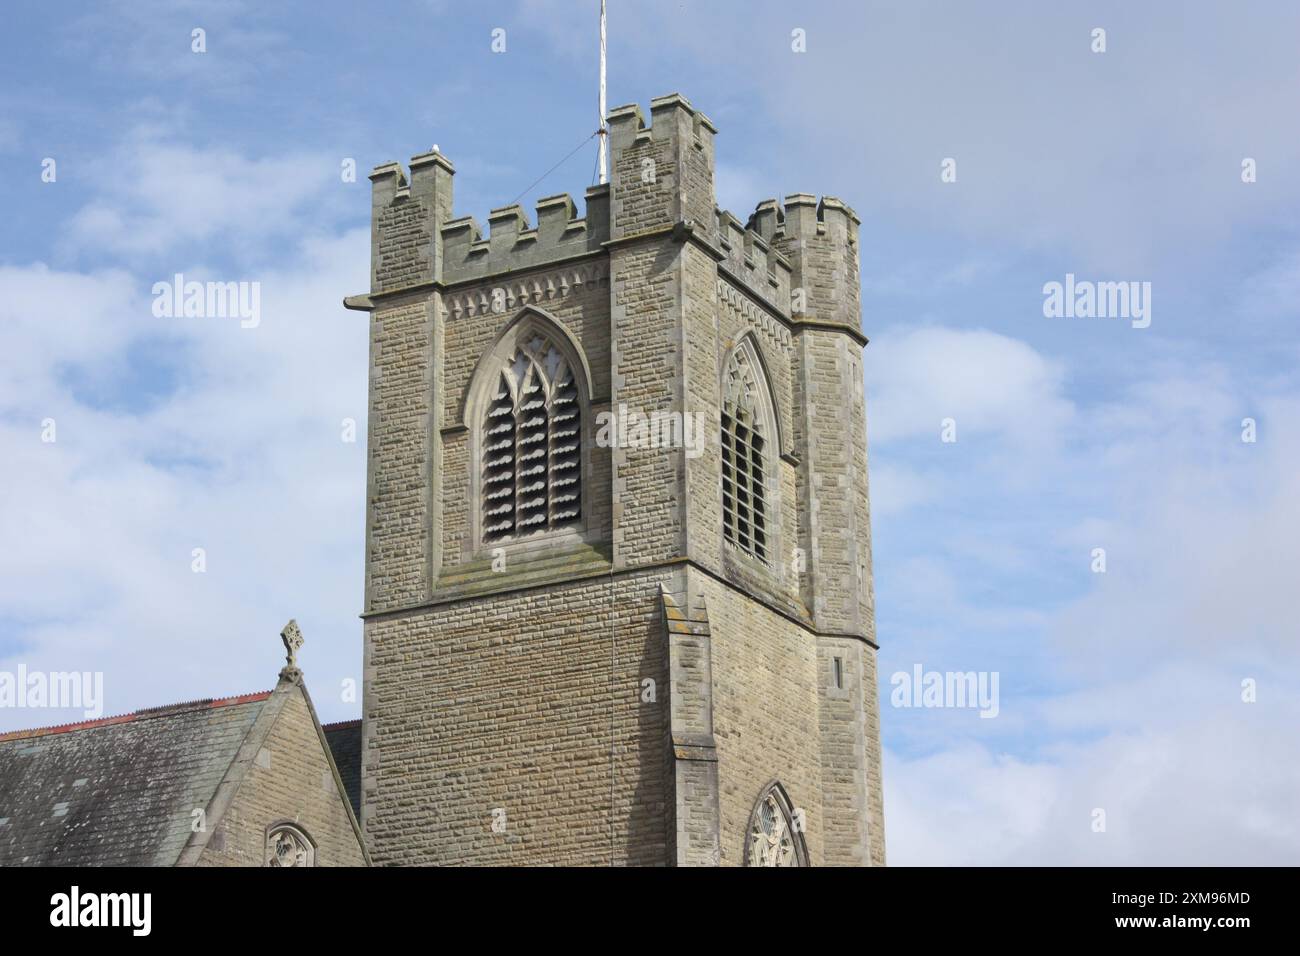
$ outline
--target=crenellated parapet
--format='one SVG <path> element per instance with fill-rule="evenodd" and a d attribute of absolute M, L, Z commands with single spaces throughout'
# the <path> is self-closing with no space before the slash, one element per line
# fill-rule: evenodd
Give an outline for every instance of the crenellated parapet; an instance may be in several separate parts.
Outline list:
<path fill-rule="evenodd" d="M 586 193 L 586 216 L 579 219 L 573 199 L 566 193 L 542 198 L 535 206 L 535 226 L 530 224 L 522 206 L 517 204 L 493 209 L 488 216 L 489 231 L 485 237 L 476 219 L 467 216 L 445 222 L 441 228 L 445 264 L 442 281 L 448 284 L 485 278 L 516 271 L 532 269 L 601 252 L 610 234 L 608 185 L 590 187 Z"/>
<path fill-rule="evenodd" d="M 824 197 L 819 201 L 812 194 L 798 193 L 787 196 L 782 206 L 772 199 L 759 204 L 748 226 L 788 260 L 791 267 L 791 313 L 795 319 L 846 326 L 861 334 L 858 231 L 860 220 L 850 207 L 834 197 Z"/>
<path fill-rule="evenodd" d="M 522 205 L 514 204 L 491 210 L 485 231 L 473 217 L 452 218 L 452 165 L 436 148 L 411 159 L 408 173 L 394 161 L 372 171 L 372 243 L 371 296 L 434 283 L 446 286 L 537 270 L 603 254 L 613 244 L 667 234 L 686 235 L 709 245 L 726 279 L 784 319 L 794 322 L 846 327 L 861 336 L 859 280 L 858 216 L 839 199 L 800 193 L 760 202 L 746 224 L 714 204 L 714 125 L 678 93 L 652 99 L 649 122 L 635 103 L 612 110 L 607 119 L 611 161 L 611 183 L 587 189 L 585 215 L 579 218 L 574 200 L 567 194 L 550 195 L 536 202 L 532 223 Z M 521 301 L 563 294 L 583 272 L 559 270 L 564 282 L 549 290 L 515 289 L 511 296 Z M 482 305 L 465 298 L 460 309 L 471 314 Z"/>
<path fill-rule="evenodd" d="M 855 213 L 837 198 L 798 193 L 786 197 L 784 204 L 770 198 L 759 203 L 746 225 L 727 210 L 716 210 L 716 231 L 712 239 L 719 251 L 719 298 L 723 303 L 740 312 L 779 341 L 782 337 L 776 326 L 780 325 L 753 299 L 774 310 L 791 323 L 845 326 L 860 334 L 857 231 L 860 223 Z"/>
<path fill-rule="evenodd" d="M 743 225 L 730 211 L 716 210 L 717 228 L 715 242 L 724 257 L 719 265 L 733 277 L 741 281 L 758 297 L 786 317 L 790 316 L 790 294 L 792 268 L 790 262 L 772 246 L 770 240 L 751 227 Z"/>
<path fill-rule="evenodd" d="M 439 225 L 451 216 L 453 165 L 435 149 L 411 159 L 409 180 L 399 163 L 392 162 L 380 165 L 371 172 L 372 194 L 371 293 L 385 292 L 437 280 L 441 273 L 442 264 Z"/>
<path fill-rule="evenodd" d="M 651 122 L 648 126 L 639 106 L 632 104 L 613 109 L 608 116 L 612 194 L 611 239 L 626 240 L 670 229 L 680 222 L 693 222 L 703 229 L 711 229 L 715 212 L 713 172 L 715 126 L 678 93 L 652 99 L 650 106 Z"/>
<path fill-rule="evenodd" d="M 563 193 L 539 199 L 535 208 L 535 226 L 530 224 L 523 207 L 516 204 L 491 210 L 486 237 L 473 217 L 453 218 L 452 191 L 453 164 L 436 149 L 411 159 L 408 174 L 397 161 L 383 164 L 372 170 L 372 232 L 371 295 L 393 292 L 430 283 L 453 284 L 541 267 L 601 252 L 610 235 L 608 184 L 586 190 L 586 215 L 579 218 L 573 198 Z"/>

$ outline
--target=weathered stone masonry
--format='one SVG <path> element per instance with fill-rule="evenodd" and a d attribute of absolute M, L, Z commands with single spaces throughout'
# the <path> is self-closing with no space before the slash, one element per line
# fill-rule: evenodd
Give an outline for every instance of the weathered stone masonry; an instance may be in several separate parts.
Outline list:
<path fill-rule="evenodd" d="M 370 313 L 370 395 L 361 818 L 376 863 L 727 865 L 762 862 L 750 833 L 764 794 L 788 795 L 793 835 L 770 837 L 813 865 L 884 864 L 884 848 L 858 273 L 857 217 L 840 201 L 801 194 L 761 203 L 746 225 L 714 204 L 714 126 L 682 96 L 652 100 L 648 124 L 636 105 L 609 113 L 611 182 L 587 191 L 584 219 L 567 195 L 541 200 L 532 226 L 518 205 L 491 211 L 486 239 L 472 218 L 452 216 L 453 166 L 438 152 L 374 169 L 371 289 L 346 304 Z M 482 532 L 486 407 L 495 367 L 522 334 L 544 338 L 582 376 L 582 519 L 559 528 L 485 544 Z M 765 436 L 766 562 L 723 540 L 721 432 L 724 367 L 742 341 L 756 355 L 775 433 Z M 681 447 L 600 447 L 596 417 L 623 405 L 637 412 L 702 413 L 708 439 L 698 458 Z"/>

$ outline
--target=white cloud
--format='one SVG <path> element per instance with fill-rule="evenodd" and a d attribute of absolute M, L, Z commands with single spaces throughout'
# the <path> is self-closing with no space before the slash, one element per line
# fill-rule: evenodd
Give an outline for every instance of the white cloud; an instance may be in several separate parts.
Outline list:
<path fill-rule="evenodd" d="M 296 166 L 297 156 L 253 161 L 237 154 L 167 147 L 148 163 L 180 158 L 183 167 L 109 192 L 95 201 L 132 229 L 105 237 L 129 255 L 175 235 L 208 245 L 255 226 L 266 236 L 287 236 L 256 276 L 262 287 L 262 324 L 245 330 L 235 318 L 158 319 L 151 314 L 148 293 L 153 276 L 122 269 L 83 273 L 35 264 L 0 267 L 0 348 L 22 360 L 6 363 L 0 378 L 0 454 L 6 463 L 6 493 L 0 497 L 0 669 L 103 670 L 109 713 L 190 698 L 247 692 L 273 685 L 281 659 L 278 628 L 295 615 L 307 635 L 303 665 L 324 718 L 355 714 L 358 704 L 340 700 L 340 680 L 360 677 L 360 626 L 368 325 L 363 316 L 343 310 L 340 299 L 367 287 L 369 229 L 335 233 L 310 217 L 333 185 L 323 178 L 301 177 L 285 196 L 283 172 Z M 153 402 L 102 403 L 69 388 L 69 375 L 134 399 L 152 383 L 161 390 Z M 74 719 L 72 712 L 0 710 L 0 730 Z M 174 374 L 145 370 L 160 381 L 136 382 L 130 367 L 143 349 L 159 352 Z M 206 549 L 206 573 L 192 573 L 192 549 Z M 345 416 L 357 421 L 357 442 L 340 440 Z M 42 419 L 56 421 L 57 442 L 41 442 Z M 202 268 L 177 259 L 176 270 L 198 275 Z"/>
<path fill-rule="evenodd" d="M 1300 787 L 1300 769 L 1286 756 L 1293 748 L 1294 707 L 1264 715 L 1239 702 L 1233 712 L 1225 706 L 1172 728 L 1109 734 L 1094 742 L 1065 748 L 1042 760 L 1013 757 L 974 743 L 913 760 L 886 755 L 886 825 L 891 864 L 902 865 L 1287 865 L 1300 858 L 1300 828 L 1292 813 Z M 1092 829 L 1097 808 L 1105 812 L 1105 832 Z"/>
<path fill-rule="evenodd" d="M 896 582 L 877 596 L 883 612 L 911 622 L 908 636 L 883 634 L 885 660 L 923 660 L 930 666 L 990 667 L 1001 671 L 1000 716 L 993 721 L 962 721 L 962 712 L 884 710 L 883 722 L 899 745 L 885 767 L 887 832 L 894 864 L 1283 864 L 1300 858 L 1300 830 L 1291 811 L 1300 795 L 1300 772 L 1291 756 L 1300 715 L 1300 647 L 1295 638 L 1294 572 L 1300 529 L 1300 393 L 1242 380 L 1240 370 L 1172 353 L 1161 358 L 1149 353 L 1144 373 L 1115 384 L 1106 401 L 1079 406 L 1066 419 L 1071 437 L 1027 470 L 1030 484 L 1014 492 L 1030 522 L 1023 528 L 1011 526 L 996 508 L 1005 490 L 986 476 L 1008 458 L 1002 447 L 977 445 L 961 471 L 964 494 L 937 544 L 924 540 L 925 557 L 902 562 L 876 551 Z M 991 400 L 990 409 L 1032 415 L 1059 397 L 1031 352 L 998 343 L 999 360 L 978 362 L 1018 385 L 1016 403 Z M 911 357 L 910 334 L 890 362 L 884 392 L 901 402 L 904 382 L 920 378 L 919 404 L 948 366 Z M 1269 426 L 1254 445 L 1240 442 L 1241 405 L 1252 406 Z M 941 463 L 922 456 L 896 465 L 955 487 Z M 1094 545 L 1107 548 L 1107 572 L 1093 575 L 1088 558 Z M 1257 703 L 1241 701 L 1243 679 L 1257 682 Z M 1091 830 L 1094 807 L 1106 810 L 1106 833 Z M 1054 571 L 1059 547 L 1077 553 Z M 1036 500 L 1051 494 L 1053 506 L 1035 513 Z M 1036 613 L 1015 622 L 1025 601 Z M 941 329 L 925 337 L 960 340 Z M 956 521 L 962 505 L 978 511 Z M 1022 579 L 1038 573 L 1027 595 Z M 1013 642 L 999 638 L 999 619 Z M 1077 595 L 1051 602 L 1045 594 Z M 1040 566 L 1021 566 L 1025 553 Z"/>
<path fill-rule="evenodd" d="M 365 186 L 363 173 L 360 185 L 342 183 L 339 158 L 300 153 L 253 159 L 230 149 L 203 150 L 158 138 L 147 131 L 137 131 L 128 142 L 105 160 L 102 167 L 89 173 L 97 188 L 97 196 L 72 218 L 66 244 L 74 249 L 130 257 L 183 254 L 197 244 L 223 242 L 225 254 L 263 262 L 285 238 L 301 235 L 350 194 L 354 199 Z"/>
<path fill-rule="evenodd" d="M 930 436 L 939 443 L 942 419 L 956 420 L 958 443 L 966 436 L 989 435 L 1004 437 L 1024 446 L 1051 442 L 1073 415 L 1073 407 L 1063 396 L 1065 373 L 1062 364 L 1046 358 L 1025 343 L 987 330 L 957 330 L 938 326 L 913 329 L 895 326 L 878 335 L 865 355 L 870 439 L 877 444 L 904 438 Z"/>
<path fill-rule="evenodd" d="M 48 410 L 65 403 L 56 382 L 60 364 L 93 361 L 109 363 L 118 358 L 119 350 L 139 326 L 132 318 L 147 313 L 147 303 L 142 301 L 135 279 L 123 270 L 108 270 L 87 274 L 52 269 L 42 262 L 23 267 L 0 266 L 0 351 L 14 359 L 0 365 L 0 399 L 29 411 Z M 45 402 L 43 409 L 33 400 L 38 397 Z"/>

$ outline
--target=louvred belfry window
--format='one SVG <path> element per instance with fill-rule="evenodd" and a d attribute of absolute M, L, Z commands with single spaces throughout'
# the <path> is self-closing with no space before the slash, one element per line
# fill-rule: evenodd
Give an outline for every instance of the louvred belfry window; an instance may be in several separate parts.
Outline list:
<path fill-rule="evenodd" d="M 724 375 L 721 423 L 723 522 L 725 540 L 762 561 L 767 561 L 769 545 L 768 528 L 767 462 L 768 428 L 761 412 L 762 395 L 758 386 L 758 371 L 748 349 L 738 348 L 731 355 Z"/>
<path fill-rule="evenodd" d="M 578 388 L 571 367 L 555 347 L 543 338 L 535 335 L 518 345 L 502 368 L 491 391 L 482 427 L 482 498 L 483 540 L 489 542 L 515 538 L 576 524 L 581 516 L 581 407 Z"/>

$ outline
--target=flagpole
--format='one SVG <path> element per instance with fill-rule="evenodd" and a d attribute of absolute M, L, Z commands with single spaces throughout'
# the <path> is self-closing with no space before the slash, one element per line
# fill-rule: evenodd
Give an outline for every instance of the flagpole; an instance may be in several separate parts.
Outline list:
<path fill-rule="evenodd" d="M 606 115 L 607 110 L 606 97 L 606 4 L 605 0 L 601 0 L 600 7 L 600 64 L 599 73 L 599 129 L 600 133 L 599 148 L 599 183 L 604 184 L 608 182 L 608 165 Z"/>

